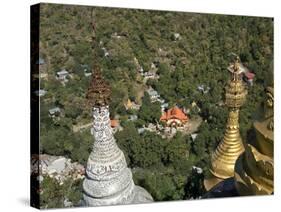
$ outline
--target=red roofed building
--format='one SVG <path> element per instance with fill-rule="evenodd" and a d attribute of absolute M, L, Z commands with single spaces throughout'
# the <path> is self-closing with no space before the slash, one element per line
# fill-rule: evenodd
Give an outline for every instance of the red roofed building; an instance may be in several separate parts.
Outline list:
<path fill-rule="evenodd" d="M 119 120 L 113 119 L 111 121 L 110 119 L 110 124 L 114 134 L 115 133 L 118 131 L 122 130 L 122 127 L 120 125 Z"/>
<path fill-rule="evenodd" d="M 176 127 L 181 126 L 188 122 L 189 118 L 181 109 L 175 106 L 176 107 L 174 107 L 163 113 L 160 119 L 160 121 L 164 122 L 168 126 L 174 126 Z"/>
<path fill-rule="evenodd" d="M 111 124 L 111 127 L 114 128 L 118 127 L 119 125 L 119 124 L 118 120 L 112 119 L 114 120 L 110 120 Z"/>
<path fill-rule="evenodd" d="M 245 72 L 244 74 L 244 78 L 251 86 L 253 84 L 253 80 L 255 76 L 255 74 L 249 71 L 247 72 Z"/>

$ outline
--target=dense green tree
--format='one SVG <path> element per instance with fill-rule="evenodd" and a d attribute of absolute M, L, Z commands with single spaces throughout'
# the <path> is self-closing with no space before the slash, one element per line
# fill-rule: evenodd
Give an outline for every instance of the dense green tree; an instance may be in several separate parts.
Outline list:
<path fill-rule="evenodd" d="M 160 119 L 161 113 L 160 103 L 158 102 L 152 103 L 150 100 L 150 98 L 147 92 L 146 91 L 142 100 L 142 105 L 140 109 L 138 114 L 140 119 L 141 119 L 148 123 L 154 123 L 158 121 Z"/>
<path fill-rule="evenodd" d="M 133 123 L 131 122 L 125 122 L 123 126 L 124 128 L 123 130 L 116 133 L 115 136 L 118 145 L 123 151 L 127 160 L 128 165 L 130 166 L 134 166 L 137 162 L 139 157 L 140 157 L 141 147 L 140 139 L 141 139 Z"/>
<path fill-rule="evenodd" d="M 44 176 L 44 179 L 40 185 L 41 194 L 40 195 L 40 208 L 44 209 L 47 208 L 64 208 L 64 201 L 66 200 L 71 201 L 74 206 L 78 204 L 82 197 L 82 182 L 81 180 L 77 180 L 75 181 L 71 179 L 67 179 L 61 186 L 58 182 L 58 181 L 53 178 L 47 177 L 49 176 Z"/>
<path fill-rule="evenodd" d="M 40 141 L 41 152 L 56 155 L 64 155 L 85 165 L 93 141 L 89 131 L 73 133 L 71 125 L 82 122 L 89 122 L 91 117 L 89 110 L 85 106 L 85 94 L 91 77 L 85 77 L 81 64 L 91 67 L 94 61 L 100 64 L 104 78 L 111 84 L 112 96 L 110 107 L 110 114 L 113 119 L 119 114 L 123 130 L 115 134 L 118 144 L 125 154 L 127 162 L 134 172 L 135 183 L 145 187 L 153 196 L 155 200 L 168 200 L 196 198 L 202 195 L 202 175 L 198 176 L 191 170 L 194 165 L 203 168 L 203 175 L 208 174 L 210 156 L 222 138 L 228 113 L 226 107 L 219 106 L 224 99 L 224 88 L 230 77 L 226 68 L 231 60 L 228 55 L 233 52 L 239 55 L 243 64 L 256 74 L 253 86 L 248 86 L 247 100 L 240 113 L 240 125 L 241 135 L 245 138 L 254 118 L 253 114 L 256 108 L 264 100 L 263 91 L 268 83 L 272 84 L 273 74 L 273 22 L 271 18 L 248 17 L 164 12 L 160 11 L 127 10 L 117 9 L 95 8 L 97 22 L 96 35 L 96 46 L 91 43 L 91 9 L 87 7 L 80 7 L 45 4 L 41 6 L 40 27 L 40 52 L 46 61 L 46 65 L 42 67 L 42 73 L 47 73 L 47 78 L 41 80 L 41 88 L 47 90 L 47 94 L 41 98 Z M 137 129 L 151 122 L 156 124 L 161 114 L 159 103 L 151 103 L 148 95 L 144 91 L 147 86 L 152 86 L 171 106 L 176 105 L 188 108 L 194 100 L 200 108 L 195 111 L 191 110 L 191 116 L 199 114 L 204 120 L 199 128 L 197 137 L 194 141 L 189 136 L 177 135 L 171 139 L 164 139 L 153 133 L 138 134 Z M 157 67 L 158 80 L 148 80 L 146 85 L 143 84 L 142 78 L 138 72 L 134 58 L 136 58 L 145 71 L 150 71 L 152 61 Z M 136 122 L 127 122 L 128 116 L 136 111 L 126 111 L 123 104 L 129 98 L 143 104 L 137 114 L 139 118 Z M 44 206 L 48 199 L 52 202 L 47 207 L 61 205 L 61 187 L 51 186 L 59 191 L 55 194 L 50 192 L 50 196 L 44 196 Z M 65 68 L 72 74 L 65 86 L 55 78 L 56 72 Z M 48 109 L 58 105 L 63 111 L 59 118 L 53 120 L 48 114 Z M 206 93 L 199 91 L 197 87 L 203 84 L 211 89 Z M 180 33 L 180 39 L 174 41 L 174 33 Z M 79 199 L 76 194 L 68 199 Z M 105 50 L 109 53 L 105 57 Z"/>
<path fill-rule="evenodd" d="M 80 115 L 82 114 L 82 108 L 80 108 L 76 106 L 71 106 L 73 107 L 66 107 L 65 109 L 65 113 L 66 117 L 68 117 L 74 120 Z"/>
<path fill-rule="evenodd" d="M 194 199 L 202 196 L 205 192 L 204 183 L 203 184 L 204 179 L 204 175 L 203 173 L 199 173 L 195 170 L 197 169 L 192 169 L 191 175 L 189 176 L 187 180 L 187 184 L 185 186 L 185 194 L 186 194 L 185 198 L 190 199 L 190 198 L 194 198 Z"/>

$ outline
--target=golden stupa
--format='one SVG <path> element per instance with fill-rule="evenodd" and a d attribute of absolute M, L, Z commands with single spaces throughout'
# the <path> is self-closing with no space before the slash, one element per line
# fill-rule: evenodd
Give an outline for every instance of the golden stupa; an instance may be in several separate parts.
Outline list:
<path fill-rule="evenodd" d="M 265 114 L 263 120 L 259 122 L 258 121 L 254 123 L 254 126 L 256 137 L 255 139 L 251 139 L 245 144 L 245 151 L 238 159 L 235 166 L 235 186 L 240 196 L 241 195 L 257 195 L 272 194 L 274 190 L 273 185 L 274 180 L 273 173 L 274 168 L 273 167 L 274 163 L 273 158 L 273 148 L 274 142 L 273 133 L 274 129 L 273 124 L 273 115 L 274 117 L 273 108 L 274 98 L 273 91 L 273 87 L 268 87 L 266 91 L 267 95 L 267 99 L 265 105 Z"/>
<path fill-rule="evenodd" d="M 212 176 L 207 179 L 205 179 L 204 184 L 207 191 L 217 184 L 225 179 L 229 178 L 234 176 L 234 169 L 235 163 L 240 154 L 244 151 L 243 145 L 239 130 L 239 112 L 240 108 L 244 103 L 246 99 L 247 91 L 245 87 L 241 78 L 241 73 L 239 61 L 239 58 L 237 57 L 231 69 L 232 75 L 232 79 L 228 83 L 226 87 L 225 102 L 229 110 L 229 114 L 227 122 L 226 128 L 223 139 L 219 144 L 216 150 L 212 155 L 210 173 L 211 171 Z"/>

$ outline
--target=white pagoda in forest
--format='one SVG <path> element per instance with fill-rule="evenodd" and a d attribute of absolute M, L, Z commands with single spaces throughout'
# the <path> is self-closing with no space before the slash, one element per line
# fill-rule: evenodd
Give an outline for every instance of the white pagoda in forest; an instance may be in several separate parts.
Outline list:
<path fill-rule="evenodd" d="M 91 206 L 112 205 L 123 204 L 146 203 L 151 202 L 154 200 L 147 191 L 141 187 L 135 185 L 132 178 L 132 172 L 128 167 L 123 153 L 116 144 L 110 123 L 109 110 L 109 103 L 111 91 L 107 83 L 102 78 L 100 70 L 96 68 L 93 74 L 92 81 L 87 94 L 87 98 L 93 109 L 93 130 L 94 142 L 92 151 L 87 162 L 86 175 L 83 184 L 83 202 L 85 206 Z"/>

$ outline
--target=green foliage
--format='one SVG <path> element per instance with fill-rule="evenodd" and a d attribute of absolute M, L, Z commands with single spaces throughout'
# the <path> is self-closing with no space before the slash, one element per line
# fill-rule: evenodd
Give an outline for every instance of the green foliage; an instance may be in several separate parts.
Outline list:
<path fill-rule="evenodd" d="M 142 105 L 140 109 L 138 114 L 139 118 L 146 122 L 147 123 L 154 123 L 158 121 L 161 115 L 161 111 L 160 104 L 159 102 L 152 103 L 150 100 L 150 98 L 147 92 L 146 91 L 142 100 Z"/>
<path fill-rule="evenodd" d="M 187 185 L 187 178 L 191 173 L 194 162 L 194 159 L 189 157 L 190 143 L 191 142 L 189 136 L 184 136 L 179 133 L 171 140 L 161 138 L 160 136 L 150 132 L 145 132 L 141 137 L 137 132 L 136 128 L 132 122 L 126 122 L 123 131 L 117 132 L 115 135 L 118 145 L 124 152 L 129 166 L 138 168 L 134 172 L 134 178 L 136 183 L 146 188 L 152 195 L 155 200 L 170 200 L 168 199 L 176 200 L 181 199 L 185 196 L 194 196 L 198 197 L 199 193 L 194 193 L 193 189 L 184 189 Z M 203 181 L 191 187 L 195 190 L 195 186 L 203 186 Z"/>
<path fill-rule="evenodd" d="M 51 121 L 50 125 L 44 125 L 47 123 L 42 123 L 41 129 L 40 146 L 40 152 L 55 155 L 64 155 L 70 158 L 74 161 L 77 161 L 83 164 L 86 164 L 89 154 L 91 150 L 91 146 L 93 142 L 93 137 L 91 136 L 89 131 L 86 131 L 79 133 L 74 134 L 66 125 L 68 122 L 64 123 L 64 118 L 55 123 Z"/>
<path fill-rule="evenodd" d="M 176 190 L 175 186 L 173 182 L 173 179 L 167 176 L 158 174 L 154 174 L 156 175 L 148 175 L 147 180 L 148 184 L 146 186 L 151 193 L 155 198 L 157 200 L 162 201 L 170 199 L 175 199 L 177 196 L 178 195 L 174 196 L 175 194 L 175 190 Z"/>
<path fill-rule="evenodd" d="M 64 204 L 64 200 L 67 200 L 71 202 L 74 206 L 78 204 L 82 197 L 82 182 L 81 180 L 77 180 L 75 181 L 71 179 L 67 179 L 61 186 L 54 178 L 47 177 L 49 176 L 44 176 L 44 179 L 40 185 L 41 194 L 40 195 L 40 208 L 61 208 L 65 207 Z"/>
<path fill-rule="evenodd" d="M 188 160 L 189 154 L 189 147 L 185 140 L 186 138 L 179 133 L 177 133 L 171 141 L 167 143 L 166 149 L 167 163 L 173 164 L 177 164 L 176 165 L 181 163 L 184 161 Z"/>
<path fill-rule="evenodd" d="M 79 43 L 78 41 L 73 50 L 73 51 L 70 52 L 70 56 L 73 56 L 78 63 L 83 64 L 86 62 L 89 62 L 87 61 L 87 57 L 89 57 L 91 55 L 92 51 L 90 43 L 85 41 L 83 42 L 80 41 Z"/>
<path fill-rule="evenodd" d="M 64 155 L 85 165 L 93 142 L 89 131 L 72 133 L 73 124 L 91 122 L 90 110 L 85 107 L 85 95 L 91 77 L 84 77 L 82 64 L 92 67 L 93 60 L 98 62 L 106 79 L 110 82 L 112 93 L 110 108 L 111 119 L 119 115 L 124 130 L 115 134 L 118 144 L 125 154 L 127 162 L 134 171 L 135 183 L 145 187 L 153 196 L 155 200 L 171 200 L 197 198 L 203 194 L 202 175 L 198 175 L 191 170 L 194 165 L 203 168 L 203 175 L 207 174 L 211 154 L 223 136 L 227 113 L 226 108 L 218 105 L 224 98 L 224 88 L 230 75 L 226 69 L 229 61 L 228 54 L 233 51 L 239 55 L 243 64 L 256 74 L 254 85 L 250 87 L 246 104 L 242 107 L 240 119 L 241 133 L 244 139 L 251 126 L 254 110 L 262 103 L 264 87 L 273 82 L 273 20 L 268 18 L 180 13 L 154 11 L 95 8 L 97 24 L 96 36 L 98 44 L 91 44 L 91 7 L 81 7 L 43 4 L 41 8 L 40 19 L 40 54 L 44 55 L 46 63 L 45 71 L 49 77 L 41 81 L 41 87 L 49 92 L 41 99 L 40 152 L 55 155 Z M 144 90 L 148 86 L 152 86 L 172 106 L 176 104 L 188 108 L 194 100 L 201 110 L 191 109 L 191 115 L 200 115 L 204 121 L 198 130 L 198 137 L 193 141 L 189 136 L 177 135 L 171 139 L 164 139 L 160 136 L 149 132 L 139 135 L 136 129 L 151 122 L 156 124 L 161 114 L 159 103 L 151 103 L 148 95 Z M 59 185 L 46 179 L 46 188 L 49 183 L 51 192 L 44 193 L 43 205 L 59 207 L 63 194 Z M 124 102 L 129 98 L 143 104 L 137 114 L 139 118 L 135 123 L 127 122 L 127 116 L 137 112 L 124 110 Z M 146 85 L 143 84 L 142 76 L 137 72 L 136 58 L 145 71 L 150 71 L 152 61 L 157 67 L 158 80 L 148 80 Z M 71 74 L 69 81 L 63 86 L 55 77 L 55 73 L 65 67 Z M 58 106 L 64 111 L 57 120 L 48 117 L 48 110 L 54 106 Z M 211 88 L 208 93 L 199 92 L 197 87 L 202 84 Z M 174 41 L 174 33 L 180 33 L 181 39 Z M 69 199 L 77 200 L 78 196 L 74 193 Z M 108 51 L 109 55 L 105 57 L 103 47 Z"/>
<path fill-rule="evenodd" d="M 43 192 L 41 195 L 40 202 L 40 207 L 43 208 L 60 208 L 64 206 L 63 204 L 64 198 L 64 192 L 57 181 L 49 177 L 46 177 L 41 184 L 40 187 Z"/>
<path fill-rule="evenodd" d="M 185 187 L 185 194 L 186 194 L 185 198 L 190 199 L 190 198 L 194 198 L 194 199 L 199 197 L 200 196 L 201 196 L 206 192 L 204 186 L 203 182 L 204 180 L 204 174 L 202 173 L 197 173 L 193 168 L 192 173 L 192 174 L 188 177 L 186 186 Z"/>
<path fill-rule="evenodd" d="M 75 120 L 78 116 L 82 114 L 82 108 L 77 107 L 73 106 L 72 107 L 68 107 L 65 109 L 65 113 L 66 117 L 71 118 L 73 120 Z"/>

